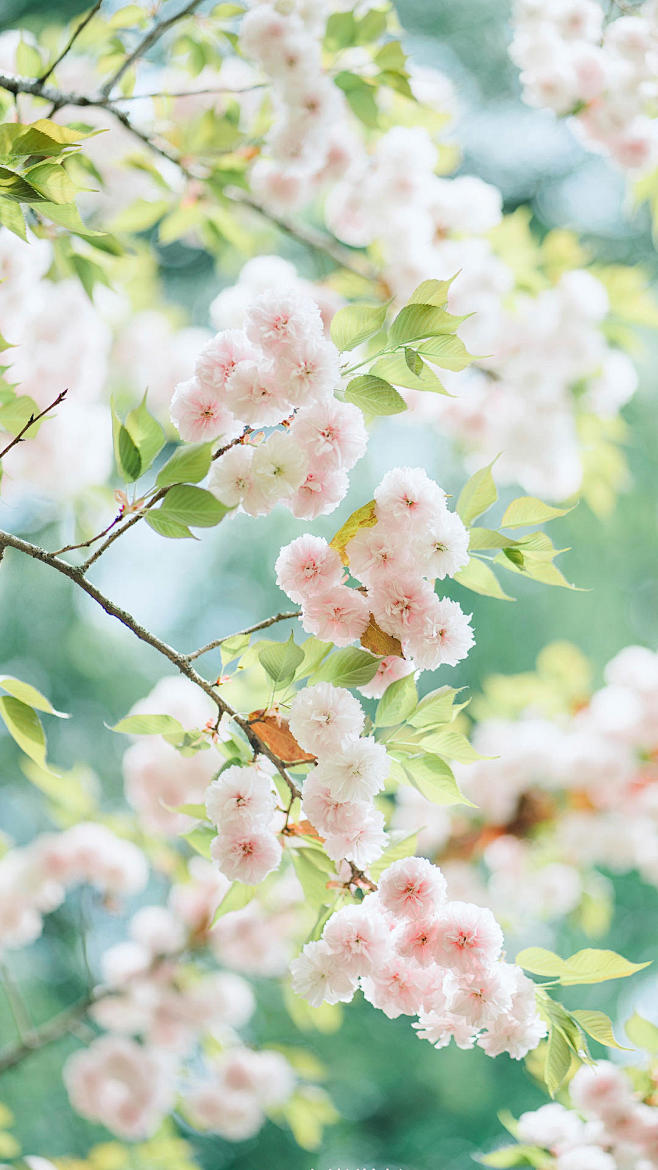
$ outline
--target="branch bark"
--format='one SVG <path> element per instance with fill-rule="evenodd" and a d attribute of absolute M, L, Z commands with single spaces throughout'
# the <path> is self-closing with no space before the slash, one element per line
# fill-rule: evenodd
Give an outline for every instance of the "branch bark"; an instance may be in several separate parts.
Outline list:
<path fill-rule="evenodd" d="M 185 676 L 205 693 L 217 707 L 220 716 L 225 714 L 232 719 L 241 730 L 255 753 L 265 755 L 273 764 L 294 796 L 302 796 L 299 789 L 281 761 L 253 730 L 248 721 L 237 713 L 218 693 L 211 683 L 197 672 L 186 657 L 138 623 L 134 617 L 117 605 L 84 577 L 83 569 L 72 566 L 40 547 L 4 531 L 0 531 L 0 549 L 11 547 L 54 569 L 71 580 L 90 597 L 110 616 L 116 619 L 139 639 L 154 649 L 169 661 Z"/>
<path fill-rule="evenodd" d="M 66 397 L 68 390 L 64 389 L 57 397 L 54 401 L 37 415 L 31 415 L 26 423 L 17 434 L 0 452 L 0 460 L 16 445 L 21 442 L 24 436 L 31 427 L 38 421 L 46 416 L 49 411 L 61 403 Z"/>
<path fill-rule="evenodd" d="M 24 1034 L 20 1042 L 0 1054 L 0 1074 L 20 1063 L 28 1055 L 63 1037 L 81 1020 L 100 997 L 90 992 L 70 1008 L 60 1013 L 40 1027 L 34 1028 Z"/>
<path fill-rule="evenodd" d="M 230 638 L 234 638 L 242 636 L 246 636 L 259 630 L 267 628 L 279 622 L 296 618 L 301 614 L 301 608 L 293 611 L 279 613 L 244 629 L 215 640 L 185 656 L 187 661 L 191 661 L 222 645 L 226 641 Z"/>
<path fill-rule="evenodd" d="M 189 0 L 188 4 L 180 11 L 156 23 L 142 39 L 133 51 L 126 58 L 119 68 L 102 87 L 101 91 L 102 97 L 109 97 L 112 90 L 118 83 L 132 64 L 140 58 L 172 27 L 180 20 L 191 14 L 199 7 L 201 0 Z"/>

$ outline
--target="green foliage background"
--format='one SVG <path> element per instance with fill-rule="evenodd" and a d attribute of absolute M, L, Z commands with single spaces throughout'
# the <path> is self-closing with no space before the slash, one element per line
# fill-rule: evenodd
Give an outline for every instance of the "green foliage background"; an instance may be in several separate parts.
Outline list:
<path fill-rule="evenodd" d="M 327 1085 L 344 1120 L 327 1130 L 320 1151 L 303 1153 L 286 1133 L 269 1124 L 253 1141 L 233 1146 L 218 1139 L 194 1140 L 199 1162 L 209 1170 L 368 1168 L 416 1170 L 468 1170 L 474 1153 L 502 1136 L 496 1113 L 505 1106 L 516 1113 L 544 1102 L 523 1066 L 502 1057 L 493 1062 L 480 1052 L 440 1051 L 418 1041 L 404 1018 L 391 1022 L 364 1003 L 347 1010 L 340 1033 L 295 1034 L 274 988 L 263 983 L 251 1036 L 257 1042 L 306 1044 L 329 1069 Z M 584 504 L 551 527 L 555 544 L 576 549 L 564 559 L 567 575 L 588 591 L 574 593 L 539 587 L 513 576 L 508 583 L 519 600 L 515 607 L 472 595 L 477 646 L 458 670 L 438 674 L 438 682 L 477 687 L 490 672 L 529 670 L 542 646 L 556 638 L 572 639 L 592 660 L 599 683 L 603 664 L 629 642 L 658 642 L 658 572 L 653 545 L 658 501 L 654 463 L 658 436 L 655 375 L 657 345 L 648 338 L 641 359 L 643 387 L 626 413 L 631 482 L 612 516 L 596 519 Z M 74 718 L 50 729 L 53 761 L 67 768 L 80 759 L 97 769 L 109 807 L 121 791 L 120 755 L 125 745 L 103 726 L 116 722 L 161 674 L 161 663 L 125 631 L 74 596 L 69 584 L 35 563 L 7 554 L 0 575 L 0 659 L 4 670 L 34 682 Z M 463 0 L 458 4 L 398 0 L 412 56 L 449 71 L 467 108 L 465 168 L 503 186 L 508 209 L 529 198 L 540 233 L 560 218 L 566 176 L 574 222 L 586 220 L 593 189 L 592 164 L 565 138 L 537 169 L 530 131 L 520 115 L 514 71 L 505 57 L 506 7 L 495 0 Z M 274 583 L 273 562 L 279 547 L 306 527 L 278 511 L 273 519 L 232 518 L 203 542 L 174 551 L 142 528 L 113 549 L 97 574 L 105 589 L 175 645 L 189 648 L 276 611 L 283 600 Z M 79 939 L 81 923 L 89 924 L 89 962 L 93 968 L 102 949 L 121 936 L 120 922 L 83 895 L 46 920 L 45 939 L 12 957 L 12 968 L 39 1023 L 82 992 L 85 966 Z M 70 1113 L 59 1076 L 61 1063 L 77 1042 L 71 1038 L 32 1058 L 2 1079 L 0 1097 L 15 1113 L 17 1134 L 26 1153 L 81 1155 L 107 1135 Z M 369 497 L 394 448 L 397 463 L 422 461 L 447 490 L 456 492 L 464 472 L 444 444 L 396 419 L 381 422 L 369 456 L 360 466 L 342 510 L 314 528 L 331 535 L 352 509 Z M 616 911 L 608 934 L 594 945 L 610 946 L 637 961 L 656 957 L 651 942 L 658 933 L 658 906 L 655 890 L 627 877 L 616 881 Z M 182 300 L 201 322 L 210 299 L 234 274 L 214 274 L 206 257 L 180 244 L 160 249 L 160 260 L 171 300 Z M 1 824 L 20 842 L 49 827 L 39 794 L 24 780 L 12 742 L 0 737 Z M 635 263 L 640 257 L 655 277 L 656 259 L 644 214 L 625 222 L 618 217 L 588 240 L 599 260 Z M 75 0 L 5 0 L 0 7 L 0 28 L 70 18 L 84 7 Z M 555 940 L 546 929 L 510 943 L 511 950 L 530 942 L 568 953 L 590 942 L 574 924 L 566 923 Z M 579 994 L 578 1006 L 595 1006 L 624 1017 L 632 1010 L 614 986 Z M 499 151 L 478 153 L 477 120 L 498 110 Z M 47 544 L 58 539 L 35 512 L 31 535 Z M 13 1029 L 4 1001 L 0 999 L 0 1036 L 9 1041 Z M 625 997 L 641 994 L 643 976 L 622 990 Z M 290 257 L 308 267 L 308 260 L 290 247 Z M 546 121 L 546 135 L 559 133 Z"/>

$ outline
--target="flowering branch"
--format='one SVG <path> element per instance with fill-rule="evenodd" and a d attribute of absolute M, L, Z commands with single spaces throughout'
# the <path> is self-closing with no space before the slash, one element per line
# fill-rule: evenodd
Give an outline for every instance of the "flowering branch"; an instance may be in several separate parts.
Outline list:
<path fill-rule="evenodd" d="M 114 603 L 84 577 L 85 566 L 74 567 L 40 547 L 4 531 L 0 531 L 0 549 L 11 547 L 49 566 L 70 579 L 94 600 L 108 615 L 113 617 L 134 633 L 137 638 L 149 645 L 167 659 L 184 675 L 204 692 L 213 701 L 220 715 L 226 715 L 233 720 L 242 731 L 255 753 L 264 755 L 271 761 L 294 796 L 301 796 L 299 789 L 279 758 L 257 734 L 246 719 L 240 716 L 217 692 L 213 686 L 191 666 L 187 656 L 180 653 L 139 624 L 133 616 Z"/>
<path fill-rule="evenodd" d="M 222 645 L 226 641 L 230 638 L 235 638 L 243 636 L 247 636 L 255 632 L 269 627 L 279 622 L 296 618 L 301 614 L 301 608 L 291 611 L 279 613 L 242 630 L 215 640 L 185 656 L 189 662 Z"/>
<path fill-rule="evenodd" d="M 28 420 L 17 434 L 0 452 L 0 460 L 16 445 L 21 442 L 29 429 L 37 422 L 48 414 L 48 412 L 60 404 L 66 397 L 69 389 L 64 389 L 52 403 L 43 410 L 37 414 L 31 414 Z"/>

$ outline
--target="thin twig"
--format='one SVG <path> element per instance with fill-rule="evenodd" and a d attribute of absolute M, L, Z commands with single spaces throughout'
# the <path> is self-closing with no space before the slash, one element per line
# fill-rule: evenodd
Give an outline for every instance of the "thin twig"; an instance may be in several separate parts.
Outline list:
<path fill-rule="evenodd" d="M 80 568 L 81 573 L 86 573 L 93 563 L 94 564 L 115 541 L 140 520 L 144 517 L 145 513 L 163 499 L 175 484 L 171 484 L 160 489 L 151 496 L 141 509 L 133 514 L 120 528 L 114 528 L 114 523 L 108 527 L 115 529 L 108 538 L 84 563 Z M 212 459 L 215 460 L 232 448 L 242 442 L 247 435 L 251 432 L 251 428 L 247 428 L 240 436 L 230 442 L 213 454 Z M 99 538 L 94 538 L 88 543 L 92 543 Z M 102 532 L 99 536 L 105 535 Z"/>
<path fill-rule="evenodd" d="M 28 430 L 51 410 L 61 403 L 66 397 L 68 390 L 64 389 L 57 397 L 54 401 L 37 415 L 31 414 L 28 420 L 17 434 L 0 452 L 0 460 L 16 445 L 21 441 Z"/>
<path fill-rule="evenodd" d="M 5 988 L 6 996 L 15 1025 L 19 1039 L 21 1043 L 30 1030 L 31 1026 L 27 1010 L 19 990 L 8 967 L 5 963 L 0 963 L 0 970 Z"/>
<path fill-rule="evenodd" d="M 187 661 L 191 661 L 222 645 L 226 641 L 230 638 L 234 638 L 247 636 L 255 632 L 269 627 L 279 622 L 296 618 L 301 614 L 301 608 L 293 611 L 279 613 L 244 629 L 215 640 L 187 655 L 186 654 Z"/>
<path fill-rule="evenodd" d="M 246 719 L 239 715 L 219 694 L 212 684 L 196 671 L 185 656 L 139 624 L 133 616 L 114 603 L 83 576 L 83 568 L 75 567 L 40 547 L 4 531 L 0 531 L 0 547 L 11 547 L 53 568 L 71 580 L 94 600 L 109 616 L 113 617 L 134 633 L 137 638 L 149 645 L 167 659 L 210 698 L 221 713 L 232 719 L 243 732 L 255 753 L 265 755 L 272 762 L 292 793 L 300 795 L 299 789 L 288 773 L 281 760 L 253 730 Z"/>
<path fill-rule="evenodd" d="M 157 92 L 137 93 L 129 95 L 117 95 L 112 102 L 131 102 L 146 99 L 168 98 L 172 99 L 219 94 L 243 94 L 267 88 L 267 82 L 260 82 L 249 86 L 241 87 L 220 86 L 168 93 L 168 92 Z"/>
<path fill-rule="evenodd" d="M 0 1054 L 0 1074 L 20 1063 L 25 1057 L 68 1034 L 76 1024 L 83 1018 L 96 1001 L 96 996 L 88 994 L 71 1007 L 60 1013 L 41 1027 L 32 1029 L 24 1035 L 20 1043 Z"/>
<path fill-rule="evenodd" d="M 156 23 L 142 39 L 133 51 L 126 58 L 119 68 L 102 87 L 101 95 L 108 98 L 112 90 L 135 61 L 144 56 L 149 49 L 159 40 L 166 31 L 183 18 L 192 14 L 202 0 L 189 0 L 188 4 L 181 10 L 171 16 Z"/>
<path fill-rule="evenodd" d="M 71 35 L 65 47 L 59 55 L 42 75 L 37 80 L 43 84 L 51 75 L 71 49 L 75 42 L 86 27 L 99 11 L 104 0 L 97 0 L 93 7 L 82 20 Z"/>
<path fill-rule="evenodd" d="M 122 520 L 125 512 L 121 511 L 106 527 L 103 531 L 85 541 L 75 544 L 70 544 L 54 551 L 52 555 L 59 556 L 67 552 L 89 547 L 104 536 Z"/>

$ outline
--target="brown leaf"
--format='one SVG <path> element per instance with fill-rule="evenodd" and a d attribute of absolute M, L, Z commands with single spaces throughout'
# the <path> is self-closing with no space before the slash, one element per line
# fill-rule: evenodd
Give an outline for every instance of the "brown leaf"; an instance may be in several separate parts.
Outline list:
<path fill-rule="evenodd" d="M 344 564 L 348 565 L 349 561 L 345 551 L 347 545 L 360 529 L 372 527 L 377 523 L 375 500 L 372 500 L 358 509 L 349 517 L 330 542 L 330 546 L 338 552 Z"/>
<path fill-rule="evenodd" d="M 316 757 L 303 751 L 290 731 L 288 721 L 283 718 L 267 714 L 264 708 L 251 712 L 248 718 L 249 722 L 254 732 L 282 763 L 290 765 L 314 761 Z"/>
<path fill-rule="evenodd" d="M 380 627 L 371 613 L 369 623 L 360 640 L 362 646 L 376 655 L 382 657 L 391 656 L 404 657 L 400 640 L 386 633 Z"/>

